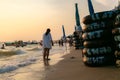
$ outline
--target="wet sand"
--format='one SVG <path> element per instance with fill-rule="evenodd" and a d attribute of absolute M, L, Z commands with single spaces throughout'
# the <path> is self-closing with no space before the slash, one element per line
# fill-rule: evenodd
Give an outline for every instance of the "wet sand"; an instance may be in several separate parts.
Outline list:
<path fill-rule="evenodd" d="M 58 64 L 54 65 L 53 66 L 54 70 L 50 72 L 47 73 L 45 79 L 46 80 L 119 80 L 120 78 L 120 67 L 113 66 L 99 67 L 89 67 L 84 65 L 82 61 L 81 51 L 79 50 L 75 50 L 72 48 L 70 52 L 70 54 L 68 54 L 62 57 L 65 59 L 61 61 Z"/>
<path fill-rule="evenodd" d="M 51 60 L 50 61 L 46 61 L 44 62 L 38 61 L 34 64 L 28 66 L 24 68 L 19 68 L 21 69 L 17 70 L 16 71 L 17 74 L 13 74 L 15 75 L 11 76 L 12 80 L 14 77 L 14 80 L 119 80 L 120 78 L 120 67 L 111 66 L 103 67 L 89 67 L 84 65 L 82 61 L 81 50 L 76 50 L 73 48 L 71 48 L 70 51 L 70 53 L 61 53 L 53 55 L 50 56 Z"/>
<path fill-rule="evenodd" d="M 55 65 L 60 61 L 63 60 L 62 56 L 66 54 L 62 53 L 56 53 L 58 54 L 50 55 L 51 60 L 49 61 L 45 61 L 41 60 L 37 61 L 33 64 L 31 64 L 27 66 L 20 68 L 14 71 L 13 74 L 11 71 L 11 75 L 7 78 L 9 80 L 9 79 L 12 80 L 47 80 L 45 79 L 48 72 L 51 72 L 55 70 L 55 67 L 52 66 Z M 2 79 L 0 79 L 1 80 L 6 80 L 6 79 L 4 76 Z M 8 74 L 3 74 L 6 75 Z"/>

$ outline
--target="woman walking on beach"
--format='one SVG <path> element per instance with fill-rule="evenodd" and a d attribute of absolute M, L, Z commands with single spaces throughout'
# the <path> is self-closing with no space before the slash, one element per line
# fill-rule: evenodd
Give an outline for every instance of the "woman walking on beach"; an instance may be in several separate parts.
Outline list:
<path fill-rule="evenodd" d="M 43 59 L 46 60 L 51 60 L 47 57 L 49 57 L 49 52 L 52 47 L 53 43 L 50 31 L 49 27 L 43 35 Z"/>

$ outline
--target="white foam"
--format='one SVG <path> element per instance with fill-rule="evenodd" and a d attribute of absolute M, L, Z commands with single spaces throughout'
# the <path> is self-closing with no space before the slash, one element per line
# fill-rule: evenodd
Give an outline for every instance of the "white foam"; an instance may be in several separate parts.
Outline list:
<path fill-rule="evenodd" d="M 13 71 L 21 67 L 23 67 L 34 63 L 37 59 L 37 58 L 30 57 L 32 58 L 29 58 L 23 61 L 15 61 L 7 63 L 2 66 L 0 66 L 0 73 L 4 73 L 8 72 Z"/>
<path fill-rule="evenodd" d="M 20 68 L 23 67 L 33 64 L 37 61 L 40 60 L 38 61 L 42 60 L 42 53 L 41 55 L 42 51 L 42 48 L 37 48 L 37 50 L 36 50 L 36 46 L 34 46 L 30 48 L 35 48 L 35 49 L 31 50 L 33 51 L 28 51 L 25 49 L 30 47 L 16 48 L 11 48 L 7 49 L 12 51 L 10 52 L 15 52 L 16 55 L 5 57 L 1 57 L 0 60 L 0 73 L 3 74 L 7 72 L 8 73 L 15 70 Z M 53 53 L 57 54 L 55 53 L 60 53 L 65 51 L 65 47 L 54 46 L 50 51 L 50 54 L 55 54 Z M 23 55 L 18 55 L 18 54 L 22 54 Z"/>

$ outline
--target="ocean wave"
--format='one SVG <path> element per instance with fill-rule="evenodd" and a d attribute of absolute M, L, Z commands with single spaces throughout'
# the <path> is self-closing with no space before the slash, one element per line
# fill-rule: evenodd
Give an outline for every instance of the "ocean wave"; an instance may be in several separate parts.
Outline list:
<path fill-rule="evenodd" d="M 5 64 L 4 65 L 0 67 L 0 74 L 13 71 L 21 67 L 23 67 L 34 63 L 37 59 L 38 58 L 30 58 L 24 61 L 16 62 L 12 63 L 14 62 Z"/>
<path fill-rule="evenodd" d="M 38 51 L 43 49 L 38 47 L 34 47 L 32 48 L 26 48 L 27 51 Z"/>
<path fill-rule="evenodd" d="M 8 56 L 21 54 L 25 53 L 25 51 L 18 49 L 10 49 L 12 50 L 6 49 L 0 49 L 0 56 Z"/>
<path fill-rule="evenodd" d="M 29 46 L 16 48 L 12 47 L 6 47 L 6 49 L 0 49 L 0 55 L 6 55 L 5 56 L 8 54 L 9 56 L 10 54 L 14 56 L 5 57 L 3 56 L 3 57 L 1 56 L 0 61 L 0 74 L 9 73 L 10 75 L 12 70 L 14 74 L 14 71 L 20 68 L 22 68 L 29 65 L 34 64 L 38 61 L 42 61 L 43 59 L 42 60 L 43 56 L 42 51 L 42 47 L 39 47 L 35 45 L 36 46 Z M 54 45 L 50 51 L 50 55 L 58 53 L 62 53 L 66 50 L 65 49 L 64 47 L 55 46 Z M 21 54 L 23 55 L 18 55 Z"/>

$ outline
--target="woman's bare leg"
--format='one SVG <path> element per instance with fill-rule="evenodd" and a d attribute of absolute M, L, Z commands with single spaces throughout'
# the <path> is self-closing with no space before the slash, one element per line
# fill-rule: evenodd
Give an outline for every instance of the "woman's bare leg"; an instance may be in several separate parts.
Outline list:
<path fill-rule="evenodd" d="M 47 54 L 47 50 L 48 49 L 44 48 L 43 54 L 43 58 L 45 61 Z"/>
<path fill-rule="evenodd" d="M 46 53 L 47 59 L 48 60 L 50 59 L 48 58 L 49 56 L 49 50 L 51 49 L 48 48 Z"/>

